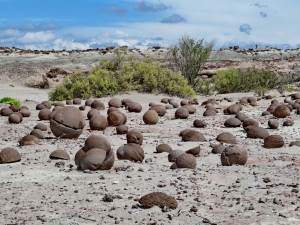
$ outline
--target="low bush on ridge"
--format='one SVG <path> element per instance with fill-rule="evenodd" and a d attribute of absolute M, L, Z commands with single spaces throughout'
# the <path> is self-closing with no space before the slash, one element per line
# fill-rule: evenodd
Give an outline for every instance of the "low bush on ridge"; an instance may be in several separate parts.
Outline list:
<path fill-rule="evenodd" d="M 5 103 L 19 107 L 20 107 L 21 103 L 20 101 L 14 98 L 10 97 L 4 97 L 0 99 L 0 103 Z"/>
<path fill-rule="evenodd" d="M 72 99 L 76 97 L 83 98 L 85 99 L 91 97 L 102 97 L 133 90 L 136 90 L 140 92 L 163 93 L 184 98 L 187 97 L 192 97 L 196 94 L 192 87 L 188 85 L 187 79 L 179 72 L 175 72 L 161 64 L 159 61 L 152 58 L 145 58 L 143 61 L 133 57 L 126 57 L 118 51 L 115 59 L 109 60 L 104 60 L 87 75 L 82 74 L 78 72 L 68 76 L 63 82 L 55 87 L 49 94 L 49 99 L 53 101 L 58 100 Z"/>
<path fill-rule="evenodd" d="M 282 81 L 274 72 L 263 69 L 252 68 L 240 69 L 230 68 L 226 70 L 221 70 L 217 72 L 217 74 L 213 77 L 212 81 L 214 85 L 216 91 L 221 94 L 226 93 L 240 92 L 244 92 L 255 91 L 258 95 L 262 95 L 268 90 L 277 87 Z"/>

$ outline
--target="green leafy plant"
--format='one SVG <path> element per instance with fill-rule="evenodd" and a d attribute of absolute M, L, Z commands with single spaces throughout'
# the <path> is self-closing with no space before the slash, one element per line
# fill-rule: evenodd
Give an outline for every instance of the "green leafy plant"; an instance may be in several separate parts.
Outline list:
<path fill-rule="evenodd" d="M 100 97 L 112 95 L 119 93 L 135 90 L 142 92 L 161 93 L 183 97 L 192 97 L 196 94 L 191 86 L 189 86 L 187 79 L 179 72 L 175 72 L 165 66 L 157 60 L 152 58 L 146 58 L 142 60 L 132 57 L 128 57 L 124 55 L 124 50 L 116 52 L 116 57 L 110 60 L 102 60 L 87 76 L 80 73 L 75 73 L 68 76 L 64 81 L 49 92 L 49 100 L 58 100 L 71 99 L 75 97 L 85 98 L 94 97 Z"/>
<path fill-rule="evenodd" d="M 12 105 L 16 105 L 14 106 L 20 107 L 21 103 L 20 101 L 14 98 L 9 97 L 5 97 L 1 99 L 0 98 L 0 103 L 6 103 Z"/>
<path fill-rule="evenodd" d="M 194 88 L 197 86 L 197 79 L 198 73 L 203 67 L 209 57 L 213 47 L 215 43 L 211 42 L 207 43 L 203 40 L 205 39 L 200 39 L 200 40 L 192 38 L 188 36 L 183 36 L 185 37 L 180 38 L 177 44 L 170 50 L 170 54 L 171 58 L 175 64 L 179 69 L 183 75 L 183 76 L 187 78 L 189 84 Z"/>
<path fill-rule="evenodd" d="M 9 84 L 9 87 L 15 87 L 15 85 L 13 84 Z"/>

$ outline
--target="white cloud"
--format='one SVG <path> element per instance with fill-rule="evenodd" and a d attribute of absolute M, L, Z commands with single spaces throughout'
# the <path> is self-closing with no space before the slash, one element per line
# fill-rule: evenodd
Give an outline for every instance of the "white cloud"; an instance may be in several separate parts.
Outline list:
<path fill-rule="evenodd" d="M 49 31 L 41 31 L 37 32 L 26 32 L 23 37 L 19 40 L 20 42 L 29 43 L 49 42 L 55 38 L 55 34 L 53 32 Z"/>

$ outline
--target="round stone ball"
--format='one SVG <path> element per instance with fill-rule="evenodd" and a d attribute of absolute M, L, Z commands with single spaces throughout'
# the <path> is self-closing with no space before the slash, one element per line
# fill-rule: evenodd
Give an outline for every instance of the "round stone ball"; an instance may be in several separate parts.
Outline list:
<path fill-rule="evenodd" d="M 141 145 L 142 145 L 143 141 L 143 135 L 140 130 L 136 129 L 132 129 L 128 131 L 126 135 L 128 145 L 130 143 L 135 143 Z"/>
<path fill-rule="evenodd" d="M 52 132 L 56 137 L 69 138 L 77 138 L 81 135 L 86 124 L 83 115 L 79 109 L 75 107 L 71 106 L 67 106 L 60 110 L 55 113 L 53 119 L 50 120 L 50 128 Z"/>
<path fill-rule="evenodd" d="M 115 111 L 111 111 L 108 115 L 107 117 L 108 125 L 111 126 L 116 126 L 125 124 L 127 121 L 127 116 L 123 113 L 118 110 L 113 110 Z"/>
<path fill-rule="evenodd" d="M 191 154 L 184 153 L 180 155 L 179 155 L 175 162 L 174 163 L 171 167 L 171 169 L 183 168 L 194 169 L 196 168 L 196 158 L 195 156 Z"/>
<path fill-rule="evenodd" d="M 61 149 L 57 149 L 55 150 L 50 154 L 49 158 L 53 160 L 70 160 L 70 156 L 69 155 L 65 150 Z"/>
<path fill-rule="evenodd" d="M 49 120 L 49 116 L 51 112 L 51 110 L 47 108 L 43 108 L 45 109 L 40 110 L 38 114 L 38 118 L 41 120 Z"/>
<path fill-rule="evenodd" d="M 81 99 L 79 98 L 74 98 L 73 100 L 73 104 L 76 105 L 80 105 L 81 103 Z"/>
<path fill-rule="evenodd" d="M 87 99 L 85 102 L 85 106 L 87 106 L 91 107 L 91 105 L 94 100 L 92 99 Z"/>
<path fill-rule="evenodd" d="M 284 118 L 288 116 L 290 116 L 290 110 L 288 106 L 282 104 L 278 106 L 277 106 L 274 111 L 273 114 L 275 117 L 280 118 Z"/>
<path fill-rule="evenodd" d="M 30 135 L 33 135 L 40 139 L 45 139 L 45 136 L 43 132 L 39 129 L 33 129 L 30 133 Z"/>
<path fill-rule="evenodd" d="M 175 118 L 178 119 L 187 119 L 189 116 L 189 112 L 187 108 L 185 107 L 178 107 L 180 108 L 176 109 L 175 114 Z"/>
<path fill-rule="evenodd" d="M 203 134 L 198 131 L 194 130 L 191 130 L 187 131 L 184 135 L 183 133 L 182 140 L 182 141 L 187 142 L 202 142 L 206 141 L 206 140 Z"/>
<path fill-rule="evenodd" d="M 120 99 L 116 97 L 112 98 L 111 98 L 108 103 L 108 106 L 111 107 L 120 108 L 122 106 L 122 102 L 121 99 Z"/>
<path fill-rule="evenodd" d="M 123 124 L 122 125 L 118 125 L 116 128 L 117 135 L 118 134 L 127 134 L 128 130 L 128 126 Z"/>
<path fill-rule="evenodd" d="M 225 121 L 224 124 L 225 127 L 235 128 L 236 127 L 240 127 L 242 123 L 239 119 L 232 117 L 234 118 L 230 118 Z"/>
<path fill-rule="evenodd" d="M 250 126 L 248 130 L 247 131 L 247 138 L 251 138 L 256 139 L 256 138 L 261 139 L 263 139 L 269 136 L 269 132 L 265 128 L 253 126 Z"/>
<path fill-rule="evenodd" d="M 1 109 L 0 114 L 2 116 L 10 116 L 13 112 L 9 107 L 5 107 Z"/>
<path fill-rule="evenodd" d="M 91 105 L 91 108 L 94 108 L 100 110 L 105 110 L 105 106 L 104 103 L 99 100 L 94 100 Z"/>
<path fill-rule="evenodd" d="M 43 123 L 39 123 L 35 125 L 34 129 L 38 129 L 42 131 L 47 131 L 48 129 L 47 125 Z"/>
<path fill-rule="evenodd" d="M 180 150 L 171 150 L 173 151 L 169 152 L 168 157 L 168 161 L 171 162 L 175 162 L 180 155 L 185 154 L 186 154 L 184 151 Z"/>
<path fill-rule="evenodd" d="M 140 103 L 134 102 L 130 102 L 132 103 L 128 103 L 127 108 L 128 112 L 140 113 L 142 110 L 142 105 Z"/>
<path fill-rule="evenodd" d="M 275 119 L 271 119 L 268 121 L 268 125 L 270 129 L 278 129 L 279 125 L 279 120 Z"/>
<path fill-rule="evenodd" d="M 29 145 L 34 145 L 38 143 L 40 139 L 33 135 L 27 135 L 22 138 L 21 139 L 19 142 L 20 146 Z"/>
<path fill-rule="evenodd" d="M 217 136 L 216 140 L 222 143 L 235 144 L 236 142 L 236 137 L 232 134 L 229 132 L 223 132 L 221 133 Z"/>
<path fill-rule="evenodd" d="M 120 160 L 128 160 L 136 162 L 142 162 L 144 159 L 144 151 L 140 144 L 133 143 L 129 143 L 119 147 L 117 150 L 117 158 Z"/>
<path fill-rule="evenodd" d="M 89 124 L 91 130 L 96 130 L 101 131 L 105 130 L 108 124 L 107 119 L 105 116 L 98 114 L 99 115 L 95 115 L 90 119 Z"/>
<path fill-rule="evenodd" d="M 21 120 L 20 116 L 14 113 L 12 113 L 8 118 L 8 122 L 13 124 L 17 124 L 21 123 L 22 120 Z"/>
<path fill-rule="evenodd" d="M 24 109 L 22 109 L 18 112 L 24 117 L 30 117 L 31 113 L 28 109 L 22 108 Z"/>
<path fill-rule="evenodd" d="M 248 157 L 248 155 L 247 151 L 243 146 L 239 145 L 231 145 L 227 147 L 226 147 L 224 151 L 222 152 L 221 157 L 221 163 L 223 166 L 240 165 L 245 165 L 247 161 Z"/>
<path fill-rule="evenodd" d="M 91 108 L 87 114 L 87 117 L 89 121 L 91 119 L 93 115 L 100 115 L 100 111 L 97 109 Z"/>
<path fill-rule="evenodd" d="M 145 124 L 149 125 L 153 125 L 158 123 L 159 119 L 159 117 L 158 113 L 154 110 L 151 109 L 146 112 L 145 113 L 143 116 L 143 120 Z"/>
<path fill-rule="evenodd" d="M 160 105 L 155 105 L 151 107 L 150 106 L 150 110 L 155 110 L 160 118 L 161 117 L 162 117 L 166 114 L 167 110 L 166 111 L 166 106 Z"/>
<path fill-rule="evenodd" d="M 21 156 L 19 152 L 14 148 L 10 147 L 6 147 L 8 148 L 5 148 L 1 150 L 0 151 L 0 164 L 11 163 L 17 162 L 21 161 Z"/>
<path fill-rule="evenodd" d="M 267 148 L 280 148 L 284 146 L 284 140 L 282 136 L 278 135 L 271 135 L 267 137 L 264 140 L 264 147 Z"/>
<path fill-rule="evenodd" d="M 85 140 L 84 147 L 82 149 L 84 152 L 88 152 L 90 149 L 95 148 L 99 148 L 108 152 L 112 150 L 111 148 L 111 144 L 108 139 L 104 136 L 102 135 L 98 135 L 92 134 Z"/>
<path fill-rule="evenodd" d="M 169 145 L 164 143 L 162 144 L 158 144 L 160 145 L 156 146 L 156 153 L 161 153 L 165 152 L 170 153 L 172 151 L 172 147 Z"/>
<path fill-rule="evenodd" d="M 208 123 L 202 120 L 198 119 L 197 119 L 193 121 L 193 126 L 197 128 L 203 128 L 207 127 Z"/>

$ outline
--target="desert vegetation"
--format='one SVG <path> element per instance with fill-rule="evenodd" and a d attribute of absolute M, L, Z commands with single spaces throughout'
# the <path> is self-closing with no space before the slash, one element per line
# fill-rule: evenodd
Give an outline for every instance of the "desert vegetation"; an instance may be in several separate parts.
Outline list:
<path fill-rule="evenodd" d="M 0 103 L 5 103 L 16 106 L 16 107 L 20 107 L 21 103 L 20 101 L 14 98 L 10 97 L 4 97 L 0 99 Z"/>

